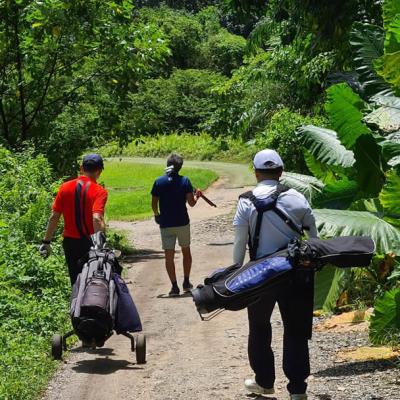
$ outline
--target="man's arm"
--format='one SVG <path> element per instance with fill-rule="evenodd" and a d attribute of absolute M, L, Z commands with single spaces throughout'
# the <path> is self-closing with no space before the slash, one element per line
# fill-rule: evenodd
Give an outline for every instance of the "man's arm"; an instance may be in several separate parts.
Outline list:
<path fill-rule="evenodd" d="M 194 207 L 196 205 L 197 201 L 197 196 L 194 195 L 193 192 L 191 192 L 186 194 L 186 200 L 189 205 L 189 206 Z"/>
<path fill-rule="evenodd" d="M 318 231 L 316 225 L 315 217 L 313 213 L 311 208 L 309 208 L 306 212 L 303 219 L 303 226 L 308 228 L 305 231 L 308 237 L 311 238 L 318 238 Z"/>
<path fill-rule="evenodd" d="M 237 225 L 236 227 L 235 225 L 235 235 L 233 253 L 233 263 L 243 265 L 244 260 L 246 253 L 246 246 L 248 239 L 248 226 L 241 225 Z"/>
<path fill-rule="evenodd" d="M 50 242 L 52 239 L 57 228 L 59 220 L 60 220 L 61 213 L 57 212 L 53 210 L 50 217 L 48 221 L 46 232 L 44 239 L 45 242 Z"/>
<path fill-rule="evenodd" d="M 96 212 L 94 213 L 93 214 L 93 223 L 94 233 L 101 231 L 101 232 L 105 232 L 106 228 L 104 217 L 105 216 L 101 213 Z"/>
<path fill-rule="evenodd" d="M 239 199 L 236 212 L 233 223 L 235 230 L 235 235 L 233 253 L 233 262 L 242 265 L 246 254 L 246 245 L 248 240 L 249 228 L 249 208 L 247 204 L 243 199 Z"/>
<path fill-rule="evenodd" d="M 159 214 L 159 206 L 158 208 L 159 202 L 159 197 L 153 195 L 151 204 L 154 216 L 158 216 Z"/>

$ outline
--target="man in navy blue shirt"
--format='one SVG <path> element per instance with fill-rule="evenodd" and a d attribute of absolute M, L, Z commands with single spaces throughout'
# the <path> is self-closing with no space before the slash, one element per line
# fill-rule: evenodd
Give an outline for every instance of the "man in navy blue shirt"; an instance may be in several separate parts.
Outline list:
<path fill-rule="evenodd" d="M 178 174 L 183 164 L 183 158 L 176 154 L 171 154 L 167 160 L 166 174 L 156 179 L 151 192 L 152 196 L 152 207 L 154 214 L 155 220 L 160 226 L 162 245 L 165 255 L 165 262 L 168 275 L 172 285 L 170 296 L 179 296 L 180 290 L 177 284 L 174 259 L 176 238 L 182 251 L 184 275 L 183 288 L 185 293 L 194 287 L 190 282 L 190 274 L 192 262 L 192 258 L 190 248 L 190 222 L 186 206 L 186 202 L 192 207 L 195 205 L 201 193 L 197 190 L 195 195 L 190 180 L 186 177 Z"/>

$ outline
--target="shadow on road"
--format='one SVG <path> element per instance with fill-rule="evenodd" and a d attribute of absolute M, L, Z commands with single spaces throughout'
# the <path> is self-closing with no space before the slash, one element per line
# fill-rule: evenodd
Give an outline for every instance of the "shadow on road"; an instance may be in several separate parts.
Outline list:
<path fill-rule="evenodd" d="M 135 253 L 124 256 L 121 261 L 128 264 L 142 261 L 147 260 L 159 259 L 164 258 L 164 252 L 159 250 L 151 249 L 141 249 L 136 252 Z"/>
<path fill-rule="evenodd" d="M 279 400 L 275 397 L 265 396 L 254 394 L 248 394 L 247 393 L 246 398 L 254 400 Z"/>
<path fill-rule="evenodd" d="M 185 293 L 180 294 L 182 295 L 174 296 L 170 296 L 167 294 L 161 294 L 157 295 L 157 298 L 162 299 L 177 299 L 191 297 L 190 291 Z"/>
<path fill-rule="evenodd" d="M 119 370 L 142 370 L 143 368 L 135 366 L 134 364 L 126 360 L 117 360 L 106 358 L 97 358 L 93 360 L 85 360 L 77 361 L 76 365 L 72 368 L 75 372 L 80 373 L 106 375 L 114 373 Z"/>
<path fill-rule="evenodd" d="M 99 348 L 93 349 L 89 348 L 77 347 L 76 348 L 72 348 L 70 351 L 73 353 L 86 353 L 100 355 L 106 356 L 110 356 L 115 354 L 113 349 L 111 348 Z"/>
<path fill-rule="evenodd" d="M 314 373 L 314 376 L 324 377 L 335 376 L 339 376 L 360 375 L 373 372 L 380 371 L 385 371 L 391 369 L 397 368 L 395 364 L 388 360 L 377 360 L 375 361 L 367 361 L 346 363 L 325 369 Z"/>

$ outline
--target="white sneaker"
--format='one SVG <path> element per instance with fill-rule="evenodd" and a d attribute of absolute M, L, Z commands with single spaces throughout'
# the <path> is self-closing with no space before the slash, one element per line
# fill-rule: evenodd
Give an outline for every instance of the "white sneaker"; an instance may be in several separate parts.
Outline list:
<path fill-rule="evenodd" d="M 250 392 L 256 394 L 264 395 L 265 394 L 274 394 L 274 388 L 264 388 L 257 384 L 257 382 L 253 379 L 249 378 L 251 379 L 246 379 L 244 384 L 245 384 L 246 389 Z"/>
<path fill-rule="evenodd" d="M 307 394 L 291 394 L 290 396 L 290 400 L 307 400 Z"/>

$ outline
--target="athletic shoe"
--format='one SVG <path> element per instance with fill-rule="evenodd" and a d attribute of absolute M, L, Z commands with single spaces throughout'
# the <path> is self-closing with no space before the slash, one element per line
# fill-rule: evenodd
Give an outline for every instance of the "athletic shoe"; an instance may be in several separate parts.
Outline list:
<path fill-rule="evenodd" d="M 244 384 L 247 390 L 252 393 L 262 395 L 274 394 L 275 392 L 273 387 L 271 388 L 264 388 L 259 385 L 255 380 L 250 378 L 251 379 L 246 379 Z"/>
<path fill-rule="evenodd" d="M 193 290 L 193 286 L 191 282 L 189 281 L 187 282 L 183 282 L 183 289 L 184 293 L 189 292 L 192 288 Z"/>
<path fill-rule="evenodd" d="M 307 394 L 291 394 L 290 396 L 290 400 L 307 400 Z"/>
<path fill-rule="evenodd" d="M 172 287 L 169 293 L 169 297 L 178 297 L 180 294 L 180 290 L 178 286 L 172 286 Z"/>

